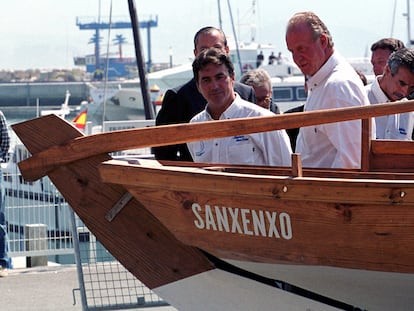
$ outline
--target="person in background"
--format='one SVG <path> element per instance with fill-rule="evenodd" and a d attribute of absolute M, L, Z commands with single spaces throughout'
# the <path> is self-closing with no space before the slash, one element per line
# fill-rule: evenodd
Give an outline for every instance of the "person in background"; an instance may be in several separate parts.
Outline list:
<path fill-rule="evenodd" d="M 405 48 L 404 44 L 401 40 L 393 38 L 384 38 L 377 41 L 371 45 L 371 62 L 373 66 L 373 69 L 375 76 L 382 75 L 385 67 L 387 63 L 389 56 L 394 52 L 401 48 Z"/>
<path fill-rule="evenodd" d="M 0 277 L 4 277 L 8 275 L 8 271 L 11 267 L 11 259 L 8 255 L 8 242 L 7 226 L 5 216 L 5 193 L 3 185 L 3 177 L 0 169 Z M 0 110 L 0 155 L 1 161 L 5 161 L 9 150 L 10 144 L 10 138 L 8 130 L 6 118 Z"/>
<path fill-rule="evenodd" d="M 161 125 L 183 123 L 188 123 L 192 117 L 204 109 L 207 102 L 197 89 L 196 83 L 194 78 L 184 84 L 173 89 L 168 90 L 165 94 L 163 99 L 162 106 L 156 117 L 156 125 Z M 223 30 L 208 26 L 200 29 L 194 36 L 194 55 L 196 56 L 202 51 L 211 47 L 217 48 L 228 54 L 229 50 L 226 37 Z M 193 161 L 186 144 L 174 145 L 155 147 L 152 150 L 157 160 L 188 161 Z M 234 83 L 234 89 L 242 98 L 254 103 L 255 101 L 255 95 L 252 87 L 239 83 Z"/>
<path fill-rule="evenodd" d="M 275 114 L 269 110 L 244 100 L 234 91 L 235 76 L 234 67 L 228 55 L 219 49 L 212 48 L 201 52 L 193 62 L 193 72 L 199 91 L 207 99 L 207 105 L 204 110 L 192 118 L 190 122 L 199 122 L 261 116 L 270 116 Z M 195 162 L 241 164 L 275 166 L 288 166 L 291 162 L 291 150 L 288 136 L 284 130 L 257 133 L 221 138 L 214 138 L 207 140 L 186 143 Z"/>
<path fill-rule="evenodd" d="M 314 12 L 300 12 L 293 15 L 288 22 L 286 30 L 286 42 L 288 50 L 292 53 L 293 59 L 307 79 L 308 96 L 303 111 L 311 111 L 316 110 L 368 105 L 369 101 L 362 82 L 355 70 L 335 49 L 332 37 L 327 27 Z M 296 144 L 296 152 L 301 154 L 303 167 L 343 168 L 361 168 L 361 120 L 348 121 L 304 127 L 300 128 Z"/>
<path fill-rule="evenodd" d="M 264 60 L 264 58 L 263 51 L 259 51 L 261 52 L 257 55 L 256 68 L 257 68 L 261 66 Z"/>
<path fill-rule="evenodd" d="M 277 58 L 274 54 L 274 52 L 271 52 L 271 54 L 269 56 L 268 64 L 271 65 L 276 61 L 277 61 Z"/>
<path fill-rule="evenodd" d="M 240 78 L 240 82 L 253 87 L 255 92 L 256 100 L 256 104 L 264 108 L 269 109 L 274 112 L 278 114 L 279 112 L 277 105 L 272 103 L 272 83 L 270 75 L 263 69 L 254 69 L 247 72 Z"/>
<path fill-rule="evenodd" d="M 414 91 L 414 49 L 402 48 L 391 54 L 388 60 L 382 75 L 377 76 L 373 83 L 366 86 L 366 89 L 370 103 L 375 104 L 406 99 L 407 96 Z M 388 115 L 375 118 L 376 130 L 376 139 L 383 139 L 412 140 L 414 121 L 414 111 L 402 114 Z"/>
<path fill-rule="evenodd" d="M 365 87 L 368 83 L 368 81 L 366 77 L 363 72 L 359 71 L 361 70 L 356 70 L 357 73 L 363 83 L 363 84 Z"/>

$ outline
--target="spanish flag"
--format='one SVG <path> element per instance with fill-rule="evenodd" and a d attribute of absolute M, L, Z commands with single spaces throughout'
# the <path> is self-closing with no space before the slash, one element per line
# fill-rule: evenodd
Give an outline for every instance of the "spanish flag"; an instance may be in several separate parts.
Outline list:
<path fill-rule="evenodd" d="M 80 129 L 85 129 L 86 122 L 87 118 L 87 109 L 85 109 L 76 116 L 72 121 L 77 128 Z"/>

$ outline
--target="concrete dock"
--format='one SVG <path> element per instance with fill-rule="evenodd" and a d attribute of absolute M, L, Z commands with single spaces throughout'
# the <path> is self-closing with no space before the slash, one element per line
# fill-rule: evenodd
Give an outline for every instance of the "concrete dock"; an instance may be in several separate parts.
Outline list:
<path fill-rule="evenodd" d="M 0 309 L 18 311 L 22 310 L 41 311 L 83 311 L 79 287 L 76 265 L 53 265 L 53 263 L 43 267 L 34 267 L 30 268 L 20 267 L 19 260 L 13 259 L 14 269 L 9 270 L 9 275 L 0 279 L 0 290 L 1 296 Z M 176 311 L 174 307 L 169 306 L 165 307 L 146 307 L 145 310 L 158 311 Z M 144 308 L 133 309 L 136 310 L 143 310 Z"/>

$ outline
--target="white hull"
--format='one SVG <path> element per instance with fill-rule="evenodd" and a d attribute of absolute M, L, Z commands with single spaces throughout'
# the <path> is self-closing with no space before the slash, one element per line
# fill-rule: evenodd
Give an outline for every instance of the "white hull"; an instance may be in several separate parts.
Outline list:
<path fill-rule="evenodd" d="M 300 310 L 327 311 L 340 309 L 309 299 L 291 293 L 265 284 L 261 283 L 218 269 L 214 269 L 204 273 L 157 288 L 152 289 L 180 311 L 191 311 L 195 310 L 200 311 L 214 311 L 267 310 L 293 311 Z"/>
<path fill-rule="evenodd" d="M 229 261 L 232 264 L 251 272 L 277 280 L 281 280 L 290 284 L 362 309 L 371 310 L 410 310 L 414 304 L 414 274 L 395 273 L 327 267 L 292 265 L 267 264 L 251 262 Z"/>

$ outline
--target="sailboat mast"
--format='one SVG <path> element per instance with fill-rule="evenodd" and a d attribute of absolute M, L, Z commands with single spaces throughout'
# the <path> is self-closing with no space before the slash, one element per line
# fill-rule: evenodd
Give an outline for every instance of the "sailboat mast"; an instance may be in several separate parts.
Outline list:
<path fill-rule="evenodd" d="M 407 14 L 406 12 L 407 20 L 407 30 L 408 40 L 407 44 L 410 48 L 412 44 L 411 35 L 411 30 L 410 13 L 410 0 L 407 0 Z"/>
<path fill-rule="evenodd" d="M 134 41 L 135 51 L 138 69 L 140 82 L 141 92 L 143 97 L 143 101 L 145 114 L 146 119 L 154 119 L 154 109 L 149 97 L 147 78 L 145 72 L 144 60 L 142 50 L 139 29 L 139 25 L 136 8 L 135 1 L 133 0 L 128 0 L 129 10 L 131 19 L 131 23 L 134 37 Z"/>
<path fill-rule="evenodd" d="M 228 8 L 231 21 L 232 29 L 236 47 L 237 57 L 239 61 L 240 72 L 242 73 L 243 71 L 242 67 L 243 65 L 241 61 L 240 51 L 239 49 L 239 45 L 235 28 L 234 23 L 231 6 L 230 1 L 231 0 L 227 0 Z"/>
<path fill-rule="evenodd" d="M 217 0 L 218 10 L 218 16 L 219 24 L 219 28 L 222 29 L 222 21 L 221 10 L 221 6 L 220 1 L 222 0 Z"/>

